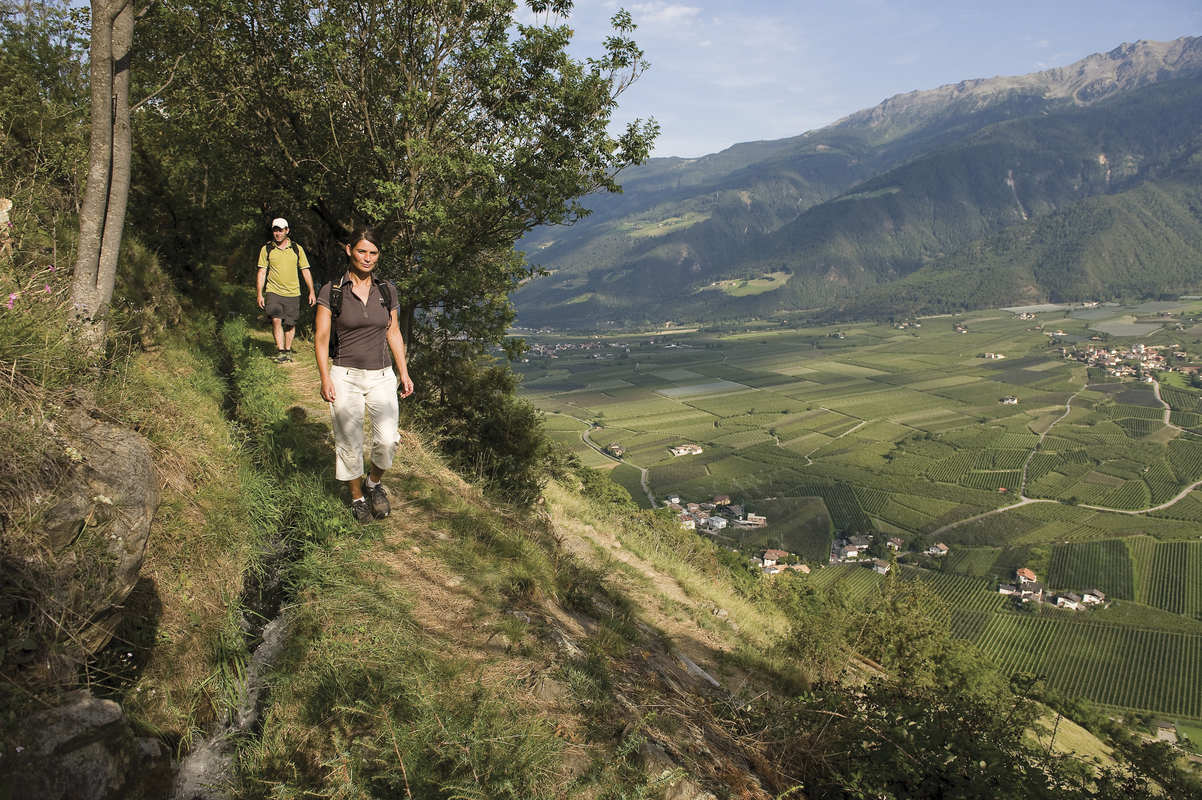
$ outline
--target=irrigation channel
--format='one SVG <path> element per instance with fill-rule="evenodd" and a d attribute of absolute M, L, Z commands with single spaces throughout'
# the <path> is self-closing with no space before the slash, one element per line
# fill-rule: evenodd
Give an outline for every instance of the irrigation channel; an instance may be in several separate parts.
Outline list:
<path fill-rule="evenodd" d="M 1063 501 L 1043 498 L 1032 498 L 1025 495 L 1028 467 L 1035 454 L 1039 451 L 1045 438 L 1057 424 L 1069 416 L 1073 399 L 1090 387 L 1088 383 L 1067 399 L 1064 413 L 1050 424 L 1044 431 L 1024 462 L 1018 496 L 1018 501 L 1012 504 L 975 515 L 943 526 L 932 532 L 933 537 L 964 524 L 1010 511 L 1026 505 L 1041 503 L 1051 503 L 1058 504 Z M 1202 479 L 1187 486 L 1171 499 L 1158 505 L 1142 509 L 1131 510 L 1079 503 L 1076 507 L 1097 511 L 1137 516 L 1163 510 L 1177 503 L 1202 484 Z M 1163 425 L 1181 433 L 1190 433 L 1170 422 L 1171 406 L 1161 398 L 1159 381 L 1152 381 L 1152 388 L 1157 401 L 1163 406 Z"/>

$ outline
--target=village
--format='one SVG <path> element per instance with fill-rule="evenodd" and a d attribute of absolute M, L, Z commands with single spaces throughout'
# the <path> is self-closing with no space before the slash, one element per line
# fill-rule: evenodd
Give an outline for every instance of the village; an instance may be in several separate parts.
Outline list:
<path fill-rule="evenodd" d="M 1105 593 L 1095 588 L 1078 591 L 1051 592 L 1039 581 L 1035 572 L 1027 567 L 1017 568 L 1012 583 L 998 583 L 997 590 L 1000 594 L 1012 597 L 1020 603 L 1048 603 L 1060 608 L 1077 611 L 1103 605 L 1108 601 Z M 830 564 L 863 563 L 881 575 L 889 574 L 892 563 L 872 553 L 875 536 L 871 534 L 862 534 L 836 539 L 832 545 L 829 560 Z M 938 559 L 946 558 L 952 550 L 945 543 L 936 542 L 915 555 Z M 906 543 L 899 537 L 889 537 L 884 540 L 884 549 L 899 554 Z"/>
<path fill-rule="evenodd" d="M 522 358 L 523 363 L 528 363 L 531 357 L 554 359 L 579 353 L 588 353 L 592 359 L 610 359 L 616 356 L 623 357 L 629 354 L 632 347 L 644 348 L 658 346 L 668 350 L 691 349 L 693 345 L 661 339 L 651 338 L 634 342 L 618 341 L 603 341 L 594 335 L 593 340 L 549 343 L 537 342 L 531 343 L 526 355 Z"/>
<path fill-rule="evenodd" d="M 683 502 L 677 493 L 666 497 L 665 507 L 673 513 L 683 529 L 712 534 L 729 529 L 753 529 L 766 527 L 768 523 L 766 516 L 747 511 L 743 505 L 732 502 L 730 495 L 721 494 L 702 502 Z M 1078 611 L 1106 604 L 1106 595 L 1096 588 L 1078 591 L 1049 592 L 1031 569 L 1024 567 L 1016 570 L 1013 582 L 999 584 L 997 589 L 1000 594 L 1012 597 L 1020 603 L 1049 603 L 1061 608 Z M 879 547 L 875 546 L 876 535 L 862 533 L 833 538 L 828 560 L 829 564 L 861 563 L 881 575 L 887 575 L 906 544 L 903 538 L 895 536 L 885 537 Z M 752 559 L 764 575 L 774 576 L 787 571 L 810 574 L 811 568 L 795 554 L 776 548 L 767 548 Z M 952 550 L 946 543 L 936 542 L 907 556 L 914 559 L 945 559 Z M 700 453 L 701 447 L 687 444 L 672 448 L 673 454 Z M 619 459 L 624 451 L 618 443 L 611 443 L 605 450 Z M 894 553 L 892 561 L 881 557 Z"/>
<path fill-rule="evenodd" d="M 1170 362 L 1170 355 L 1173 360 L 1183 360 L 1188 358 L 1187 352 L 1178 345 L 1146 345 L 1139 343 L 1124 349 L 1094 345 L 1059 349 L 1063 358 L 1103 369 L 1112 377 L 1135 377 L 1152 383 L 1151 371 L 1167 371 L 1196 372 L 1199 368 L 1193 365 L 1177 365 Z"/>
<path fill-rule="evenodd" d="M 767 526 L 768 522 L 765 516 L 746 511 L 742 505 L 732 503 L 729 495 L 716 495 L 711 501 L 682 503 L 680 496 L 673 493 L 666 498 L 665 507 L 672 511 L 684 529 L 703 531 L 717 531 L 725 529 L 729 526 L 737 528 L 762 528 Z"/>

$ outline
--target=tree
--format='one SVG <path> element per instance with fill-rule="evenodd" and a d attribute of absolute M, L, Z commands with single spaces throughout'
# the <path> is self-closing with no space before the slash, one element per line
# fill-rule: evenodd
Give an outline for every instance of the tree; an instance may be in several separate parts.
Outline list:
<path fill-rule="evenodd" d="M 134 23 L 133 0 L 91 0 L 92 20 L 90 44 L 90 106 L 91 122 L 88 177 L 80 214 L 80 233 L 70 300 L 81 323 L 85 347 L 95 352 L 102 346 L 106 330 L 105 314 L 113 291 L 131 178 L 130 63 Z"/>
<path fill-rule="evenodd" d="M 527 7 L 540 21 L 524 24 L 512 0 L 346 0 L 277 2 L 266 0 L 166 0 L 157 7 L 150 58 L 163 69 L 181 53 L 180 77 L 149 112 L 170 121 L 172 130 L 196 147 L 231 156 L 238 168 L 221 170 L 207 187 L 250 217 L 261 217 L 264 208 L 307 212 L 311 229 L 337 241 L 355 220 L 373 223 L 385 234 L 380 271 L 398 284 L 402 321 L 423 413 L 445 435 L 468 397 L 452 396 L 458 388 L 477 385 L 478 359 L 504 341 L 513 313 L 507 294 L 536 271 L 512 245 L 538 224 L 569 224 L 588 213 L 579 198 L 595 190 L 617 191 L 616 174 L 647 157 L 658 126 L 636 120 L 615 136 L 608 130 L 619 97 L 647 66 L 631 35 L 635 28 L 628 13 L 618 11 L 600 57 L 579 61 L 568 55 L 570 0 L 529 0 Z M 499 355 L 516 357 L 522 345 L 512 341 Z"/>
<path fill-rule="evenodd" d="M 532 12 L 549 15 L 543 24 L 520 25 L 511 0 L 431 0 L 409 3 L 362 0 L 280 3 L 263 0 L 168 0 L 157 10 L 157 21 L 171 30 L 160 42 L 160 63 L 191 41 L 183 69 L 190 79 L 178 81 L 160 109 L 178 123 L 192 125 L 190 136 L 203 145 L 233 142 L 256 174 L 227 175 L 229 198 L 250 193 L 277 206 L 307 207 L 317 222 L 339 236 L 356 219 L 385 228 L 384 267 L 400 287 L 406 328 L 429 348 L 458 359 L 457 335 L 479 342 L 498 342 L 512 314 L 504 295 L 533 272 L 511 248 L 520 236 L 539 224 L 569 223 L 587 213 L 576 198 L 598 189 L 616 190 L 615 175 L 622 167 L 646 159 L 656 125 L 635 121 L 616 139 L 607 130 L 618 97 L 645 69 L 641 51 L 628 36 L 634 27 L 627 13 L 618 12 L 602 58 L 578 62 L 565 52 L 573 34 L 565 22 L 571 2 L 530 2 Z"/>

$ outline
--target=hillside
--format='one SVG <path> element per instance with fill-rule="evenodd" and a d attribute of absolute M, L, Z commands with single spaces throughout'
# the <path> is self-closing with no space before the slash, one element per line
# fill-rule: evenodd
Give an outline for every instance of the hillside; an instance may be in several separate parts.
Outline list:
<path fill-rule="evenodd" d="M 1017 304 L 1072 301 L 1081 298 L 1108 300 L 1190 294 L 1202 283 L 1202 195 L 1199 191 L 1199 170 L 1190 167 L 1171 179 L 1149 181 L 1131 189 L 1091 199 L 976 241 L 919 269 L 900 280 L 867 289 L 824 313 L 828 318 L 855 318 L 934 313 L 989 306 L 1000 301 Z"/>
<path fill-rule="evenodd" d="M 1195 133 L 1201 105 L 1194 79 L 1202 64 L 1202 39 L 1182 39 L 1175 42 L 1127 45 L 1068 67 L 1027 76 L 976 81 L 900 96 L 818 131 L 781 141 L 740 145 L 705 159 L 654 161 L 623 175 L 623 195 L 596 198 L 596 214 L 573 228 L 540 228 L 523 241 L 530 259 L 552 272 L 515 293 L 521 323 L 581 325 L 759 315 L 847 300 L 866 287 L 888 283 L 1001 230 L 1071 206 L 1087 198 L 1126 190 L 1145 181 L 1177 177 L 1198 147 Z M 753 279 L 774 274 L 788 275 L 788 284 L 736 295 L 724 289 L 723 280 Z M 1046 297 L 1052 289 L 1035 283 L 1028 294 Z M 1166 290 L 1153 276 L 1149 292 Z M 978 265 L 966 263 L 963 270 L 969 279 Z"/>
<path fill-rule="evenodd" d="M 161 495 L 137 581 L 106 644 L 68 670 L 77 657 L 71 620 L 47 628 L 29 600 L 87 598 L 70 588 L 97 578 L 100 564 L 78 558 L 123 537 L 119 521 L 93 515 L 64 551 L 26 550 L 39 528 L 23 516 L 6 557 L 17 599 L 8 627 L 2 741 L 4 785 L 11 796 L 74 797 L 90 785 L 89 796 L 109 798 L 303 797 L 702 798 L 844 797 L 849 779 L 873 787 L 874 796 L 914 797 L 936 784 L 958 785 L 976 797 L 1034 797 L 1056 785 L 1062 797 L 1111 797 L 1048 758 L 1054 751 L 1086 760 L 1105 779 L 1121 754 L 1025 697 L 1016 697 L 976 650 L 952 639 L 943 601 L 918 581 L 886 582 L 847 605 L 788 576 L 768 580 L 738 557 L 655 512 L 639 511 L 616 485 L 587 469 L 566 465 L 531 510 L 500 505 L 452 470 L 423 437 L 407 429 L 387 483 L 395 511 L 388 520 L 361 528 L 350 519 L 340 485 L 331 480 L 327 411 L 318 396 L 309 344 L 300 340 L 296 364 L 276 365 L 267 334 L 237 315 L 220 324 L 194 311 L 129 353 L 127 367 L 78 397 L 96 416 L 141 432 L 153 456 Z M 53 403 L 38 429 L 52 455 L 69 429 Z M 68 495 L 74 481 L 57 477 L 54 489 L 33 503 Z M 125 507 L 130 498 L 90 498 L 93 508 Z M 981 781 L 981 760 L 989 758 L 997 777 Z M 1033 767 L 1022 788 L 1005 776 Z M 960 731 L 948 758 L 947 731 Z"/>

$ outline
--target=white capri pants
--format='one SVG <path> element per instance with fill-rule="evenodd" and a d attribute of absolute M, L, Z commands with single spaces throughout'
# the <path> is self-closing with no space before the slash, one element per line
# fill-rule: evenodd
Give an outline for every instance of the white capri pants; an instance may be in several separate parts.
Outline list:
<path fill-rule="evenodd" d="M 378 370 L 367 370 L 330 365 L 330 376 L 334 385 L 335 399 L 330 405 L 334 432 L 336 457 L 336 478 L 341 481 L 347 481 L 364 475 L 364 460 L 363 455 L 365 410 L 371 414 L 371 461 L 373 466 L 385 470 L 391 467 L 395 448 L 399 441 L 398 423 L 399 413 L 397 390 L 398 386 L 397 376 L 391 367 Z"/>

